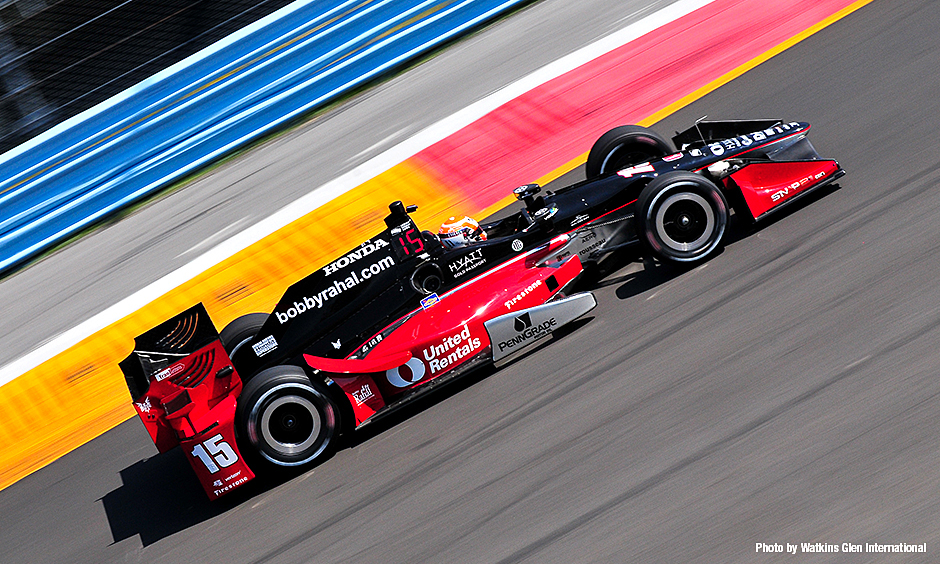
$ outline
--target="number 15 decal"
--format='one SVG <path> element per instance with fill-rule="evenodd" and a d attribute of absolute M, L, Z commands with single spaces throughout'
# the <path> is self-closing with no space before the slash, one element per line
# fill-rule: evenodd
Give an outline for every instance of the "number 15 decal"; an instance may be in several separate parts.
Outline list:
<path fill-rule="evenodd" d="M 424 245 L 419 234 L 413 238 L 412 235 L 418 230 L 414 229 L 410 229 L 405 233 L 405 239 L 399 237 L 399 241 L 406 255 L 413 253 L 417 254 L 424 250 Z M 405 242 L 406 238 L 411 247 Z"/>
<path fill-rule="evenodd" d="M 222 468 L 228 467 L 238 461 L 236 453 L 228 443 L 222 440 L 223 438 L 220 433 L 210 438 L 195 446 L 191 454 L 195 457 L 199 458 L 205 465 L 210 473 L 216 473 Z"/>

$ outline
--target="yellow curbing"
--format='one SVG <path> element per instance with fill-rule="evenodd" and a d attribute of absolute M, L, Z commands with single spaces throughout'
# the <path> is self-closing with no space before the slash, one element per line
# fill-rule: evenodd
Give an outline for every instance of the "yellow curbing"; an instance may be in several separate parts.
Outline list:
<path fill-rule="evenodd" d="M 285 288 L 326 263 L 328 259 L 382 230 L 383 206 L 397 199 L 422 206 L 414 216 L 420 226 L 435 226 L 453 209 L 483 217 L 515 201 L 511 195 L 484 209 L 407 160 L 206 271 L 135 312 L 1 387 L 0 394 L 0 489 L 5 488 L 135 415 L 118 363 L 131 351 L 134 337 L 197 302 L 203 302 L 219 329 L 236 317 L 250 312 L 271 311 Z M 709 93 L 806 38 L 873 1 L 860 0 L 639 122 L 643 125 L 651 125 Z M 586 152 L 536 181 L 544 185 L 586 161 Z"/>

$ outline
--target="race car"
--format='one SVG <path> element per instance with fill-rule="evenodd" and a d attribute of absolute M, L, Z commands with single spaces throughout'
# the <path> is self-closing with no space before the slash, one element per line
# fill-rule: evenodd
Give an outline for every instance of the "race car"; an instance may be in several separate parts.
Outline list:
<path fill-rule="evenodd" d="M 721 246 L 732 205 L 736 216 L 755 222 L 845 174 L 837 161 L 821 159 L 807 138 L 809 123 L 773 120 L 699 121 L 670 142 L 647 128 L 623 125 L 606 132 L 592 147 L 585 168 L 586 180 L 551 192 L 531 183 L 513 191 L 522 205 L 499 215 L 500 219 L 463 228 L 458 220 L 439 234 L 420 230 L 409 214 L 417 208 L 393 201 L 381 232 L 289 287 L 271 313 L 246 314 L 218 331 L 201 303 L 136 337 L 134 351 L 120 364 L 137 411 L 160 453 L 180 445 L 211 500 L 254 479 L 256 469 L 313 465 L 327 457 L 345 437 L 440 385 L 483 365 L 502 363 L 592 310 L 597 304 L 591 291 L 570 293 L 586 265 L 621 250 L 662 263 L 686 265 L 705 261 Z"/>

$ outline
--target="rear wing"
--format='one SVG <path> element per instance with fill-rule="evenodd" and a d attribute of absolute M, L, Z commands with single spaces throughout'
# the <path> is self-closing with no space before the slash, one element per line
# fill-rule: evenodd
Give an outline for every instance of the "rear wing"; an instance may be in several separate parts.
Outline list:
<path fill-rule="evenodd" d="M 237 398 L 242 389 L 242 382 L 224 348 L 215 327 L 202 304 L 198 304 L 135 338 L 135 350 L 119 364 L 124 374 L 136 411 L 161 454 L 180 444 L 210 499 L 214 499 L 254 478 L 254 474 L 244 461 L 235 442 L 234 421 Z"/>

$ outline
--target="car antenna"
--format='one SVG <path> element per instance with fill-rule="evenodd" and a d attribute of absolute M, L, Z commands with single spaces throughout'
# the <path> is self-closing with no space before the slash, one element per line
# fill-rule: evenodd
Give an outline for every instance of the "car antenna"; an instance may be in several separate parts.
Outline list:
<path fill-rule="evenodd" d="M 702 116 L 702 117 L 695 121 L 695 127 L 703 143 L 703 145 L 707 143 L 703 134 L 699 126 L 702 121 L 706 120 L 708 116 L 707 117 L 707 114 Z"/>

